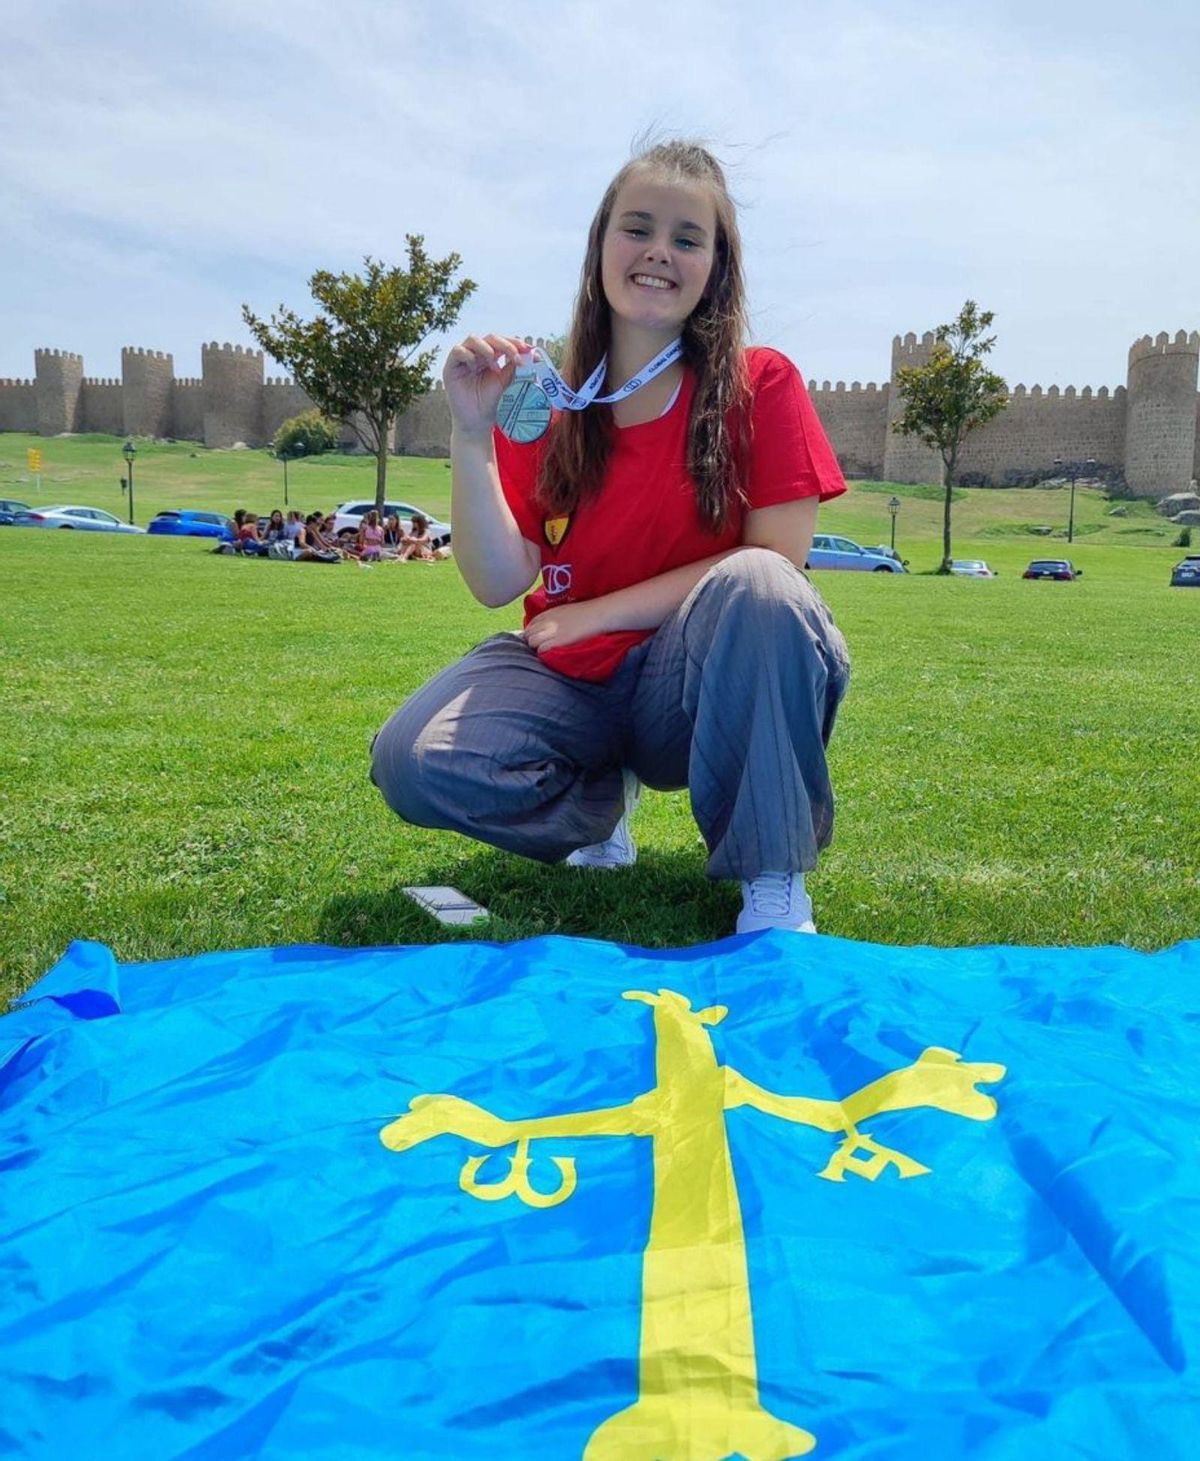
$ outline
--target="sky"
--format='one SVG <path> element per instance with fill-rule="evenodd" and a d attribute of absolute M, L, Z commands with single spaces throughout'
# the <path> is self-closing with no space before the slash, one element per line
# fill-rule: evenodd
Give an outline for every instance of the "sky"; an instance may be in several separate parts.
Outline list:
<path fill-rule="evenodd" d="M 561 333 L 568 324 L 589 222 L 609 180 L 644 135 L 701 137 L 726 165 L 741 220 L 754 340 L 780 348 L 817 380 L 886 381 L 892 335 L 948 322 L 968 297 L 995 313 L 993 365 L 1011 384 L 1122 385 L 1129 343 L 1142 334 L 1200 328 L 1200 5 L 1172 0 L 950 4 L 932 0 L 834 5 L 803 0 L 511 3 L 452 0 L 193 0 L 187 5 L 129 0 L 5 0 L 6 40 L 0 55 L 0 377 L 30 377 L 38 346 L 82 352 L 88 376 L 118 376 L 123 344 L 172 352 L 177 376 L 198 376 L 202 341 L 251 342 L 240 309 L 312 311 L 306 282 L 315 269 L 356 269 L 365 255 L 403 264 L 406 233 L 420 234 L 437 257 L 456 251 L 477 287 L 454 332 Z"/>

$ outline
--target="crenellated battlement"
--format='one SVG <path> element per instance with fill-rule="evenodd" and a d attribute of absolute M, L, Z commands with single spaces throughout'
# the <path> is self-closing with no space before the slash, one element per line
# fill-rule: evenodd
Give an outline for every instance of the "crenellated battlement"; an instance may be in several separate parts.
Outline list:
<path fill-rule="evenodd" d="M 55 349 L 43 348 L 34 350 L 35 362 L 53 360 L 82 365 L 83 358 L 81 354 Z"/>
<path fill-rule="evenodd" d="M 923 332 L 919 338 L 915 333 L 910 331 L 902 336 L 896 335 L 892 342 L 892 354 L 893 362 L 923 363 L 936 342 L 936 333 L 932 331 Z"/>
<path fill-rule="evenodd" d="M 138 347 L 127 346 L 122 348 L 122 360 L 131 357 L 141 357 L 173 364 L 173 356 L 166 352 Z"/>
<path fill-rule="evenodd" d="M 106 378 L 84 377 L 82 382 L 85 387 L 119 387 L 122 383 L 121 379 L 117 378 Z"/>
<path fill-rule="evenodd" d="M 197 377 L 177 378 L 173 381 L 176 388 L 200 388 L 202 385 L 202 379 Z"/>
<path fill-rule="evenodd" d="M 1117 386 L 1111 392 L 1109 387 L 1103 386 L 1093 389 L 1090 385 L 1080 388 L 1070 385 L 1061 388 L 1055 384 L 1045 388 L 1038 383 L 1028 387 L 1023 383 L 1018 383 L 1011 390 L 1009 400 L 1038 400 L 1084 404 L 1121 398 L 1125 393 L 1125 386 Z"/>
<path fill-rule="evenodd" d="M 245 357 L 261 361 L 265 358 L 263 352 L 249 347 L 214 341 L 201 345 L 202 360 L 205 356 L 217 355 Z"/>
<path fill-rule="evenodd" d="M 5 388 L 32 387 L 35 383 L 33 379 L 11 378 L 0 378 L 0 389 Z"/>
<path fill-rule="evenodd" d="M 824 391 L 831 391 L 835 394 L 848 392 L 845 381 L 838 381 L 831 387 L 829 381 L 824 381 L 819 387 L 816 379 L 812 379 L 807 383 L 810 394 L 819 394 Z M 873 382 L 864 385 L 858 381 L 850 382 L 848 393 L 852 394 L 856 393 L 871 394 L 887 389 L 886 385 L 881 386 Z"/>
<path fill-rule="evenodd" d="M 1130 365 L 1152 356 L 1173 355 L 1200 355 L 1200 331 L 1187 332 L 1181 329 L 1177 331 L 1173 339 L 1164 331 L 1160 332 L 1153 338 L 1148 334 L 1135 341 L 1130 347 L 1128 361 Z"/>
<path fill-rule="evenodd" d="M 264 383 L 265 387 L 289 388 L 294 387 L 296 383 L 292 378 L 284 376 L 266 376 Z"/>

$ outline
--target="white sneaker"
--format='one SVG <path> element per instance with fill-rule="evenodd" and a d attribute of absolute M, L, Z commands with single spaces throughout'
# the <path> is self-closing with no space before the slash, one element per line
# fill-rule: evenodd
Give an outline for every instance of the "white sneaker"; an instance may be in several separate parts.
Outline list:
<path fill-rule="evenodd" d="M 743 882 L 743 907 L 737 919 L 736 932 L 740 934 L 772 928 L 812 934 L 816 932 L 811 900 L 806 891 L 802 873 L 771 872 L 761 874 L 758 878 Z"/>
<path fill-rule="evenodd" d="M 624 812 L 609 838 L 602 842 L 585 846 L 569 854 L 565 860 L 568 866 L 605 870 L 631 866 L 636 862 L 637 850 L 630 831 L 629 821 L 641 798 L 641 783 L 633 772 L 627 769 L 623 771 L 624 799 Z"/>

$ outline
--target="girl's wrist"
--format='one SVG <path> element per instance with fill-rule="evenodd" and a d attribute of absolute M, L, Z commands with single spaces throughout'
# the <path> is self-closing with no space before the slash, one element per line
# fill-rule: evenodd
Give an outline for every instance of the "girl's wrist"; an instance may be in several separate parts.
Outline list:
<path fill-rule="evenodd" d="M 492 447 L 492 423 L 479 427 L 465 427 L 452 419 L 451 428 L 451 445 L 459 444 L 472 447 Z"/>

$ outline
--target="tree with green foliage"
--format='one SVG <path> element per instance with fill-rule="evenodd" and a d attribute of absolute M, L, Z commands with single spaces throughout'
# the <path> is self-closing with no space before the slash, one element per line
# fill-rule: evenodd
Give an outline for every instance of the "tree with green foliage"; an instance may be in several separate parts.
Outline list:
<path fill-rule="evenodd" d="M 954 322 L 937 327 L 935 344 L 926 364 L 898 369 L 896 383 L 903 402 L 903 411 L 893 428 L 900 434 L 913 436 L 941 453 L 944 500 L 942 573 L 949 573 L 952 558 L 951 533 L 952 493 L 957 463 L 963 446 L 971 431 L 998 415 L 1008 404 L 1008 387 L 1003 378 L 987 369 L 982 358 L 994 348 L 995 336 L 984 336 L 994 317 L 992 312 L 979 310 L 975 302 L 968 299 Z"/>
<path fill-rule="evenodd" d="M 287 419 L 279 428 L 272 441 L 272 450 L 277 457 L 317 456 L 336 447 L 339 435 L 338 424 L 316 408 Z"/>
<path fill-rule="evenodd" d="M 315 272 L 308 285 L 321 312 L 308 321 L 284 306 L 266 323 L 244 305 L 243 318 L 258 344 L 285 367 L 325 414 L 348 425 L 364 448 L 376 457 L 376 507 L 382 512 L 385 500 L 389 440 L 397 416 L 432 387 L 430 371 L 437 349 L 420 349 L 432 333 L 449 330 L 476 285 L 468 278 L 453 282 L 462 260 L 456 252 L 438 261 L 427 256 L 422 235 L 407 235 L 408 268 L 386 268 L 382 262 L 365 257 L 363 274 Z"/>

